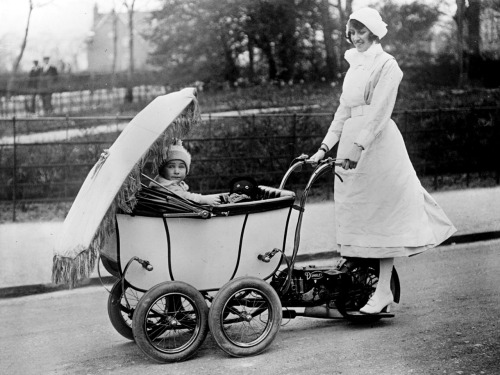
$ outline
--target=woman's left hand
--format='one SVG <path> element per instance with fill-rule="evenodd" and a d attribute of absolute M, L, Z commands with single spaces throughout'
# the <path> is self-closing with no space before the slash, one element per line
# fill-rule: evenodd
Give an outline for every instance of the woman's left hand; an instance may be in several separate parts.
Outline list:
<path fill-rule="evenodd" d="M 362 150 L 362 148 L 354 144 L 353 144 L 350 151 L 349 152 L 346 156 L 345 160 L 342 163 L 342 167 L 347 170 L 351 169 L 355 169 L 359 160 L 361 156 Z"/>

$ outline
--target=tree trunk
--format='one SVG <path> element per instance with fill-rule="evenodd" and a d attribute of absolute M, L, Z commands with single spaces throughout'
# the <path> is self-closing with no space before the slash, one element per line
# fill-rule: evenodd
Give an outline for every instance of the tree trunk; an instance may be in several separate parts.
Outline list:
<path fill-rule="evenodd" d="M 247 45 L 249 56 L 249 69 L 248 74 L 249 80 L 251 83 L 255 83 L 255 73 L 254 48 L 254 44 L 252 39 L 248 37 L 248 47 Z"/>
<path fill-rule="evenodd" d="M 281 23 L 283 27 L 282 27 L 280 39 L 276 45 L 277 51 L 276 51 L 279 58 L 280 66 L 279 78 L 285 81 L 290 81 L 294 79 L 295 75 L 295 67 L 296 57 L 298 54 L 297 48 L 298 44 L 297 38 L 295 35 L 297 27 L 296 24 L 297 11 L 295 3 L 295 0 L 288 0 L 284 3 L 287 11 L 284 15 L 285 19 Z"/>
<path fill-rule="evenodd" d="M 129 64 L 127 72 L 127 79 L 128 83 L 127 88 L 127 92 L 125 98 L 126 102 L 133 103 L 133 85 L 134 63 L 134 25 L 133 21 L 135 0 L 131 1 L 130 5 L 127 4 L 126 0 L 124 0 L 124 3 L 127 8 L 128 12 L 129 34 Z"/>
<path fill-rule="evenodd" d="M 467 75 L 465 67 L 464 50 L 464 22 L 465 4 L 465 0 L 456 0 L 457 4 L 457 9 L 455 17 L 455 20 L 457 24 L 457 53 L 459 69 L 459 75 L 458 86 L 463 87 L 466 81 L 466 77 Z"/>
<path fill-rule="evenodd" d="M 469 5 L 466 10 L 465 13 L 467 28 L 468 32 L 466 38 L 467 51 L 466 53 L 468 65 L 467 73 L 469 79 L 480 80 L 483 78 L 483 59 L 480 53 L 480 42 L 481 38 L 480 29 L 481 0 L 468 0 Z"/>
<path fill-rule="evenodd" d="M 29 0 L 29 9 L 27 21 L 23 40 L 21 44 L 20 52 L 15 61 L 13 65 L 12 72 L 7 85 L 7 92 L 6 97 L 10 97 L 12 89 L 15 83 L 17 73 L 27 44 L 28 35 L 31 16 L 33 9 L 33 4 L 32 0 Z"/>
<path fill-rule="evenodd" d="M 274 81 L 277 77 L 277 67 L 276 62 L 274 56 L 274 43 L 270 42 L 262 47 L 263 52 L 266 57 L 268 61 L 268 76 L 270 81 Z"/>
<path fill-rule="evenodd" d="M 337 73 L 337 61 L 335 51 L 335 44 L 333 38 L 334 29 L 332 20 L 331 15 L 329 9 L 329 0 L 322 0 L 320 5 L 321 9 L 321 20 L 323 31 L 325 44 L 326 62 L 327 67 L 326 72 L 326 77 L 328 81 L 332 81 Z"/>
<path fill-rule="evenodd" d="M 345 36 L 346 25 L 349 18 L 352 12 L 352 0 L 346 0 L 344 9 L 340 0 L 338 0 L 338 5 L 337 5 L 339 12 L 340 32 L 342 36 L 340 39 L 341 41 L 341 52 L 339 57 L 344 55 L 344 51 L 345 51 L 351 47 Z M 340 62 L 341 70 L 346 70 L 348 67 L 347 62 L 341 58 Z"/>
<path fill-rule="evenodd" d="M 222 27 L 220 30 L 220 35 L 221 47 L 223 51 L 224 59 L 224 71 L 223 69 L 224 80 L 233 83 L 236 81 L 239 76 L 239 72 L 235 62 L 231 48 L 227 39 L 227 32 Z"/>
<path fill-rule="evenodd" d="M 116 84 L 116 74 L 117 56 L 118 50 L 117 52 L 118 42 L 117 17 L 116 10 L 113 7 L 112 13 L 113 21 L 112 25 L 113 29 L 113 50 L 112 71 L 112 88 L 114 88 Z"/>

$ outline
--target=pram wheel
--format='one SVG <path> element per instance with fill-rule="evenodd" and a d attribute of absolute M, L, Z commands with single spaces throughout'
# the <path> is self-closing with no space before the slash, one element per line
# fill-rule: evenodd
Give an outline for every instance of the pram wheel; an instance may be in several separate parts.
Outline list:
<path fill-rule="evenodd" d="M 282 317 L 282 307 L 281 302 L 276 292 L 269 284 L 262 280 L 254 277 L 241 277 L 231 281 L 223 286 L 215 297 L 209 312 L 209 323 L 211 332 L 219 347 L 231 356 L 242 357 L 259 354 L 267 348 L 274 339 L 280 328 Z"/>
<path fill-rule="evenodd" d="M 125 293 L 123 293 L 121 280 L 115 281 L 108 298 L 108 315 L 112 324 L 116 331 L 129 340 L 134 340 L 132 329 L 132 320 L 133 314 L 139 300 L 143 294 L 143 293 L 132 288 L 125 281 Z"/>
<path fill-rule="evenodd" d="M 193 355 L 202 344 L 208 332 L 208 308 L 204 299 L 200 292 L 190 285 L 179 281 L 160 283 L 145 293 L 138 305 L 133 318 L 133 332 L 135 340 L 140 349 L 149 357 L 159 362 L 172 362 L 185 360 Z"/>
<path fill-rule="evenodd" d="M 378 261 L 363 259 L 350 259 L 340 268 L 346 272 L 346 277 L 343 283 L 342 292 L 335 302 L 337 308 L 344 318 L 352 322 L 364 324 L 376 322 L 385 316 L 381 314 L 372 315 L 359 313 L 359 309 L 365 305 L 375 290 L 378 280 L 378 276 L 379 270 Z M 391 282 L 391 288 L 395 302 L 399 302 L 400 287 L 397 272 L 393 267 Z"/>

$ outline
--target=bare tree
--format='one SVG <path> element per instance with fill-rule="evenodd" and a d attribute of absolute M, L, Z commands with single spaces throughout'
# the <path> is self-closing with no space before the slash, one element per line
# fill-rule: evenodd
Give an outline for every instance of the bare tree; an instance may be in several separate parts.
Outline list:
<path fill-rule="evenodd" d="M 112 22 L 113 44 L 113 49 L 112 70 L 112 88 L 114 88 L 116 83 L 116 71 L 118 48 L 118 18 L 116 10 L 113 4 L 112 15 Z"/>
<path fill-rule="evenodd" d="M 123 0 L 123 5 L 126 7 L 128 16 L 129 36 L 129 64 L 127 72 L 128 87 L 127 88 L 126 99 L 129 103 L 133 101 L 133 88 L 132 84 L 134 69 L 134 21 L 133 23 L 134 16 L 134 12 L 135 0 Z"/>
<path fill-rule="evenodd" d="M 466 72 L 464 68 L 464 48 L 465 50 L 464 41 L 464 26 L 465 4 L 465 0 L 456 0 L 457 8 L 455 18 L 457 25 L 457 50 L 459 70 L 459 87 L 463 86 L 466 80 Z"/>
<path fill-rule="evenodd" d="M 27 44 L 29 29 L 30 22 L 33 9 L 33 0 L 29 0 L 29 7 L 27 20 L 23 39 L 21 45 L 20 51 L 17 57 L 14 62 L 12 70 L 12 74 L 8 82 L 7 91 L 7 96 L 9 97 L 16 78 L 16 75 L 19 69 L 20 63 L 22 59 Z"/>

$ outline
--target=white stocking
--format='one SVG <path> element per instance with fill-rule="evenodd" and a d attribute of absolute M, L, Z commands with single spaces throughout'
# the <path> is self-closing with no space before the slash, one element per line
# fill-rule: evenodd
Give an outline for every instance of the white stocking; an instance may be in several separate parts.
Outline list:
<path fill-rule="evenodd" d="M 379 278 L 375 293 L 374 294 L 378 296 L 380 295 L 384 296 L 392 293 L 390 286 L 391 281 L 394 258 L 381 258 L 380 261 Z"/>

